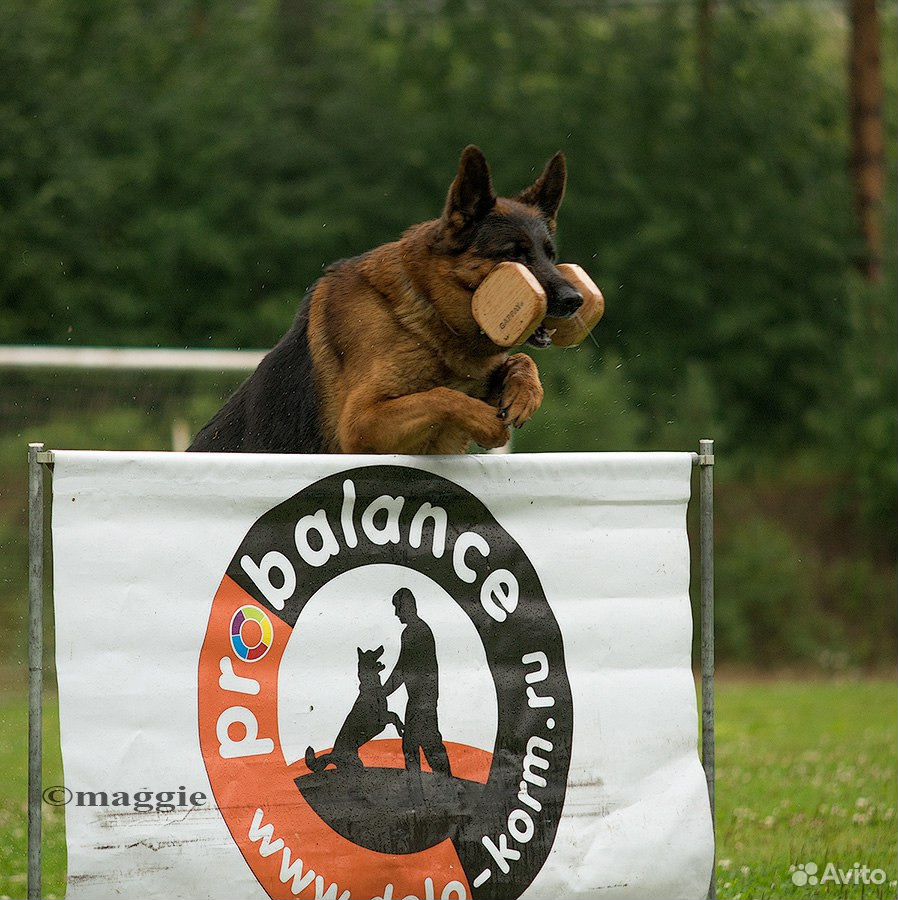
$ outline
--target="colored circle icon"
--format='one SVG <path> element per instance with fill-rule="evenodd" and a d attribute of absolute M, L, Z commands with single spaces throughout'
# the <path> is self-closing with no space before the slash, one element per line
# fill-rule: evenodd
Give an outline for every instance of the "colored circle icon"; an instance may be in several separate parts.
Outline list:
<path fill-rule="evenodd" d="M 273 641 L 273 628 L 270 620 L 266 613 L 257 607 L 248 604 L 239 608 L 234 614 L 231 620 L 230 633 L 231 645 L 236 656 L 240 659 L 247 662 L 255 662 L 261 659 L 268 653 Z"/>

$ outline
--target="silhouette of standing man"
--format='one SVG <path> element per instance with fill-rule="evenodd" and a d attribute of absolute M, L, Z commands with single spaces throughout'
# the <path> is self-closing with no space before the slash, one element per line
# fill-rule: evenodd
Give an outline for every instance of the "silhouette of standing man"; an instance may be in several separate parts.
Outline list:
<path fill-rule="evenodd" d="M 415 597 L 409 588 L 400 588 L 393 596 L 392 601 L 397 618 L 405 625 L 401 638 L 401 647 L 396 666 L 384 685 L 384 691 L 387 697 L 405 683 L 408 696 L 402 745 L 408 771 L 412 772 L 421 770 L 419 749 L 423 751 L 432 771 L 451 775 L 449 759 L 439 730 L 437 717 L 438 685 L 438 670 L 433 633 L 428 624 L 418 615 Z"/>

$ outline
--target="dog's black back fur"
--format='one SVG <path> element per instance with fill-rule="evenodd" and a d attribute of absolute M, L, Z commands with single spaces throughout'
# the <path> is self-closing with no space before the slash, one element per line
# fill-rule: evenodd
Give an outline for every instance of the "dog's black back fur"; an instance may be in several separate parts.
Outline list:
<path fill-rule="evenodd" d="M 326 453 L 319 417 L 319 405 L 308 338 L 309 312 L 313 287 L 307 294 L 291 327 L 281 340 L 265 357 L 256 370 L 235 392 L 223 407 L 201 431 L 188 449 L 192 451 L 217 452 Z"/>

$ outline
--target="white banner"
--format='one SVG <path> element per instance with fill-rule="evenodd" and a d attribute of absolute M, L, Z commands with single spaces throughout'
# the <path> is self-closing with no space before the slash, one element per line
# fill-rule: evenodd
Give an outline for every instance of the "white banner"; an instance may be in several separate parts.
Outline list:
<path fill-rule="evenodd" d="M 70 897 L 213 898 L 422 898 L 703 898 L 711 872 L 712 834 L 707 793 L 697 751 L 696 695 L 690 663 L 689 553 L 685 525 L 691 470 L 690 454 L 489 455 L 445 458 L 106 453 L 56 452 L 53 485 L 54 594 L 64 785 Z"/>

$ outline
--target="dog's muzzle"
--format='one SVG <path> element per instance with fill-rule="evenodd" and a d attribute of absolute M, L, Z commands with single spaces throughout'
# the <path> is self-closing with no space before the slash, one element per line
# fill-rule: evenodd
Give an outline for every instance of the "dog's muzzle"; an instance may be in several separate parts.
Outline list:
<path fill-rule="evenodd" d="M 547 316 L 551 318 L 560 318 L 564 319 L 573 317 L 583 304 L 583 297 L 573 286 L 566 282 L 549 287 L 548 293 Z M 539 349 L 545 349 L 551 346 L 555 329 L 549 329 L 542 323 L 528 339 L 527 343 Z"/>
<path fill-rule="evenodd" d="M 548 316 L 555 318 L 569 318 L 575 315 L 583 303 L 583 297 L 576 289 L 569 285 L 565 284 L 565 286 L 559 289 L 548 305 Z"/>

